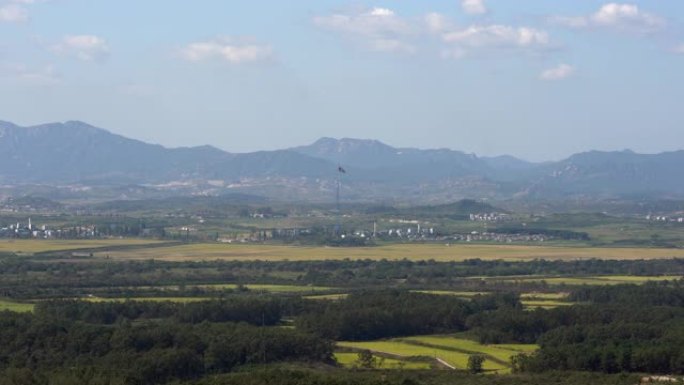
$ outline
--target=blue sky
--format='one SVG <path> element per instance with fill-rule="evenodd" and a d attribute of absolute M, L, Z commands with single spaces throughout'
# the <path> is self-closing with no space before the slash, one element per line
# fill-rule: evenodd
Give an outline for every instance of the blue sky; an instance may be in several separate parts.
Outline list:
<path fill-rule="evenodd" d="M 79 119 L 123 135 L 172 147 L 209 144 L 234 152 L 275 149 L 309 143 L 322 136 L 372 138 L 394 145 L 427 148 L 444 147 L 485 155 L 510 154 L 532 160 L 551 160 L 589 149 L 655 152 L 684 149 L 684 1 L 672 0 L 617 2 L 586 0 L 523 0 L 345 1 L 311 0 L 284 1 L 172 0 L 0 0 L 0 118 L 25 125 Z"/>

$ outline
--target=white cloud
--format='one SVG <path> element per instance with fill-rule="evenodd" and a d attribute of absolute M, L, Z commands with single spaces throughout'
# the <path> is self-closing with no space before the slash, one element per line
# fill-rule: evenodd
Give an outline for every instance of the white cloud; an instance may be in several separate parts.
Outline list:
<path fill-rule="evenodd" d="M 0 5 L 0 22 L 5 22 L 14 23 L 23 22 L 27 21 L 29 17 L 27 9 L 19 5 L 15 4 L 6 4 L 4 5 Z"/>
<path fill-rule="evenodd" d="M 453 43 L 474 48 L 478 47 L 525 48 L 536 48 L 548 46 L 550 42 L 550 39 L 547 32 L 529 27 L 514 27 L 503 25 L 486 25 L 484 26 L 472 26 L 465 29 L 448 32 L 443 35 L 443 40 L 449 43 Z"/>
<path fill-rule="evenodd" d="M 60 83 L 61 79 L 52 65 L 48 65 L 41 68 L 30 68 L 22 64 L 4 64 L 0 66 L 0 77 L 13 81 L 17 81 L 26 84 L 38 86 L 52 86 Z"/>
<path fill-rule="evenodd" d="M 389 9 L 376 7 L 371 9 L 353 13 L 336 13 L 325 16 L 317 16 L 313 18 L 313 23 L 318 27 L 347 35 L 360 40 L 366 46 L 373 51 L 415 53 L 415 47 L 406 41 L 406 37 L 415 33 L 416 29 L 411 23 L 398 16 L 395 12 Z"/>
<path fill-rule="evenodd" d="M 195 42 L 189 44 L 180 51 L 181 57 L 188 61 L 195 62 L 210 60 L 219 60 L 234 64 L 263 61 L 272 57 L 273 53 L 272 47 L 268 45 L 263 45 L 239 39 L 225 37 L 212 40 Z"/>
<path fill-rule="evenodd" d="M 484 0 L 461 0 L 461 7 L 465 13 L 474 15 L 487 13 L 487 9 Z"/>
<path fill-rule="evenodd" d="M 672 50 L 674 53 L 683 54 L 684 54 L 684 43 L 683 43 L 679 45 L 674 47 Z"/>
<path fill-rule="evenodd" d="M 397 16 L 394 11 L 384 8 L 374 8 L 360 13 L 352 14 L 348 14 L 338 13 L 327 16 L 316 16 L 313 20 L 314 24 L 323 28 L 340 32 L 369 36 L 376 36 L 388 34 L 395 34 L 400 35 L 409 33 L 412 29 L 409 23 Z"/>
<path fill-rule="evenodd" d="M 560 80 L 565 79 L 573 75 L 575 71 L 574 67 L 567 64 L 560 64 L 559 66 L 545 70 L 539 76 L 541 80 L 552 81 Z"/>
<path fill-rule="evenodd" d="M 9 23 L 21 23 L 29 20 L 29 12 L 26 6 L 35 4 L 41 2 L 49 1 L 47 0 L 0 0 L 0 23 L 4 22 Z"/>
<path fill-rule="evenodd" d="M 106 57 L 109 53 L 109 49 L 106 40 L 98 36 L 92 35 L 72 35 L 64 37 L 59 43 L 52 46 L 51 50 L 57 54 L 74 56 L 81 60 L 86 61 L 100 60 Z"/>
<path fill-rule="evenodd" d="M 666 20 L 660 16 L 642 11 L 637 5 L 631 4 L 609 3 L 600 7 L 597 11 L 592 14 L 584 16 L 555 16 L 550 19 L 553 23 L 573 28 L 607 28 L 632 31 L 643 33 L 650 33 L 661 29 L 667 25 Z"/>
<path fill-rule="evenodd" d="M 452 28 L 451 27 L 451 24 L 446 17 L 438 13 L 428 13 L 424 18 L 424 22 L 426 26 L 428 31 L 432 33 L 440 33 Z"/>
<path fill-rule="evenodd" d="M 458 27 L 449 17 L 436 12 L 425 14 L 422 18 L 404 19 L 391 10 L 383 8 L 373 8 L 353 13 L 336 13 L 325 16 L 318 16 L 313 19 L 314 24 L 321 28 L 337 32 L 352 38 L 371 50 L 383 52 L 416 53 L 418 45 L 426 50 L 431 49 L 442 58 L 459 59 L 476 50 L 507 50 L 530 51 L 546 49 L 551 46 L 550 38 L 547 32 L 539 29 L 523 26 L 519 27 L 504 25 L 474 25 L 467 27 Z"/>

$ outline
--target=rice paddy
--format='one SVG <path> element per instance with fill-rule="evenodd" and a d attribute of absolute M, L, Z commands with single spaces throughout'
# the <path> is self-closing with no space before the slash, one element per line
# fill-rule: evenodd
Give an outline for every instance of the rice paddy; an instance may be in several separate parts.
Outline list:
<path fill-rule="evenodd" d="M 398 359 L 413 359 L 422 358 L 439 360 L 456 369 L 466 370 L 469 356 L 476 354 L 484 355 L 486 359 L 484 365 L 484 370 L 490 372 L 505 373 L 510 371 L 510 357 L 520 353 L 529 353 L 537 349 L 536 345 L 483 345 L 471 340 L 450 336 L 437 335 L 439 336 L 420 336 L 400 338 L 389 340 L 365 342 L 338 342 L 338 347 L 347 349 L 360 350 L 368 350 L 377 354 L 389 355 Z"/>

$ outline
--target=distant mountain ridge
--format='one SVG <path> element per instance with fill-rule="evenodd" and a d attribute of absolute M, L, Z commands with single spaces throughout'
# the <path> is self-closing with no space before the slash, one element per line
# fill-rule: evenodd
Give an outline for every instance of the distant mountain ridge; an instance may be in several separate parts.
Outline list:
<path fill-rule="evenodd" d="M 254 194 L 281 199 L 326 201 L 334 189 L 338 164 L 349 170 L 343 178 L 343 193 L 346 200 L 444 202 L 462 198 L 491 199 L 559 198 L 590 195 L 603 197 L 645 195 L 659 197 L 684 197 L 684 151 L 644 155 L 629 151 L 615 152 L 593 151 L 577 154 L 558 162 L 532 163 L 509 156 L 483 157 L 447 149 L 395 148 L 376 140 L 322 138 L 310 145 L 281 150 L 234 154 L 209 146 L 182 148 L 168 148 L 124 137 L 78 121 L 23 127 L 0 121 L 0 151 L 5 162 L 0 162 L 0 183 L 7 185 L 55 185 L 118 186 L 143 185 L 152 190 L 166 189 L 176 194 L 220 195 L 230 193 Z"/>

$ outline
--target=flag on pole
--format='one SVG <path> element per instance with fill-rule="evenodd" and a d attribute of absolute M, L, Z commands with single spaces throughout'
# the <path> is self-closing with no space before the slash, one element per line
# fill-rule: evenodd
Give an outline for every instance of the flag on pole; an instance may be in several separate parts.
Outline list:
<path fill-rule="evenodd" d="M 338 172 L 343 173 L 347 174 L 346 173 L 346 170 L 340 166 L 338 166 Z"/>

